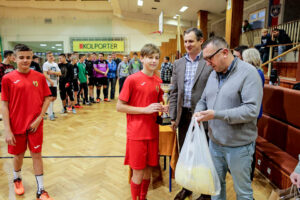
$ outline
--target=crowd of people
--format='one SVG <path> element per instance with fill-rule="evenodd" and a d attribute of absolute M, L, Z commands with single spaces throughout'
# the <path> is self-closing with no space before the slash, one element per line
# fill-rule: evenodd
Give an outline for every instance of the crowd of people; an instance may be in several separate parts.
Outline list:
<path fill-rule="evenodd" d="M 160 78 L 156 73 L 159 63 L 160 51 L 158 47 L 152 44 L 145 44 L 140 52 L 140 59 L 134 52 L 132 60 L 125 54 L 122 61 L 113 54 L 109 54 L 105 60 L 103 53 L 59 55 L 58 64 L 51 52 L 47 52 L 47 62 L 40 68 L 38 62 L 32 61 L 33 53 L 31 49 L 25 45 L 17 45 L 13 51 L 6 51 L 4 60 L 0 67 L 2 87 L 1 93 L 4 127 L 9 153 L 13 155 L 14 170 L 13 170 L 15 191 L 19 196 L 24 193 L 21 174 L 24 155 L 28 144 L 31 153 L 37 184 L 37 199 L 52 199 L 44 188 L 42 159 L 41 155 L 43 131 L 43 119 L 47 111 L 50 119 L 54 121 L 53 103 L 57 96 L 58 86 L 62 103 L 62 113 L 66 113 L 68 105 L 74 114 L 81 103 L 88 105 L 101 102 L 101 89 L 103 93 L 103 100 L 107 102 L 115 98 L 115 90 L 116 80 L 119 80 L 120 93 L 117 104 L 117 111 L 127 113 L 127 134 L 125 160 L 124 164 L 130 166 L 133 171 L 131 182 L 131 194 L 133 200 L 146 200 L 151 176 L 152 168 L 158 165 L 159 157 L 159 126 L 156 121 L 159 112 L 169 113 L 174 131 L 178 130 L 179 152 L 183 146 L 188 127 L 194 117 L 198 122 L 203 122 L 209 141 L 209 148 L 221 185 L 221 193 L 215 196 L 201 194 L 197 200 L 226 200 L 226 177 L 227 171 L 231 174 L 237 199 L 253 199 L 253 191 L 252 186 L 255 158 L 255 141 L 257 137 L 257 123 L 262 113 L 262 104 L 264 77 L 260 67 L 262 61 L 259 51 L 254 48 L 239 47 L 232 52 L 227 43 L 222 37 L 215 36 L 204 41 L 202 31 L 196 28 L 189 28 L 184 33 L 184 45 L 187 53 L 171 65 L 169 57 L 165 57 L 161 67 Z M 161 83 L 172 83 L 172 88 L 170 94 L 169 105 L 163 105 Z M 293 183 L 300 187 L 300 162 L 291 177 Z M 176 196 L 174 200 L 183 200 L 194 192 L 183 188 Z M 9 64 L 16 60 L 17 70 Z M 32 109 L 26 109 L 30 103 Z M 93 93 L 96 88 L 96 99 Z"/>

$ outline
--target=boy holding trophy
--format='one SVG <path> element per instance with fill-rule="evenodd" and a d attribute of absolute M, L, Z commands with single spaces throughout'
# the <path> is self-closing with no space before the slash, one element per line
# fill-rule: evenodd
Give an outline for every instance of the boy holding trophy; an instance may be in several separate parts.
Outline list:
<path fill-rule="evenodd" d="M 145 200 L 150 182 L 150 179 L 153 167 L 158 165 L 159 157 L 158 151 L 159 145 L 159 125 L 155 122 L 159 112 L 168 112 L 168 106 L 161 105 L 163 92 L 160 87 L 161 79 L 155 75 L 155 70 L 158 68 L 160 51 L 158 47 L 152 44 L 146 44 L 141 51 L 141 60 L 143 64 L 143 70 L 132 75 L 127 78 L 121 91 L 117 105 L 117 111 L 127 113 L 127 139 L 125 160 L 124 164 L 130 166 L 133 170 L 133 175 L 131 181 L 131 188 L 132 200 Z"/>

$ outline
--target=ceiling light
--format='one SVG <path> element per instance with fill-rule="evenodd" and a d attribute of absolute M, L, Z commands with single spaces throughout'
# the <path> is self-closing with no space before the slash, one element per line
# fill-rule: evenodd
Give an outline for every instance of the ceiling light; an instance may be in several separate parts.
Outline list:
<path fill-rule="evenodd" d="M 180 12 L 184 12 L 189 8 L 187 6 L 183 6 L 180 10 Z"/>
<path fill-rule="evenodd" d="M 54 49 L 55 47 L 56 46 L 51 47 Z"/>
<path fill-rule="evenodd" d="M 40 46 L 47 46 L 47 44 L 40 44 Z"/>
<path fill-rule="evenodd" d="M 173 18 L 174 19 L 178 19 L 176 18 L 180 15 L 176 14 Z"/>
<path fill-rule="evenodd" d="M 56 49 L 60 51 L 63 49 L 58 48 L 60 49 Z"/>
<path fill-rule="evenodd" d="M 139 6 L 143 6 L 143 0 L 138 0 L 137 5 Z"/>
<path fill-rule="evenodd" d="M 62 46 L 62 44 L 57 44 L 54 46 Z"/>

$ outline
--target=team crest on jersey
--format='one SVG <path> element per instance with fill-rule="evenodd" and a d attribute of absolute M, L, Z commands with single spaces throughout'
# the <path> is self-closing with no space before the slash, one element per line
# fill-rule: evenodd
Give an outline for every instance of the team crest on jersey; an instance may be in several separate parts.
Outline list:
<path fill-rule="evenodd" d="M 33 81 L 33 85 L 36 87 L 38 87 L 38 81 Z"/>

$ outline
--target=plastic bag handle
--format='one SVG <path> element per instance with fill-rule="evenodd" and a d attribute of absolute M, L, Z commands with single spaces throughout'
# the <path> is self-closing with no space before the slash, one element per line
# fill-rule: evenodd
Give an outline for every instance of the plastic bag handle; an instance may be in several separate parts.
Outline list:
<path fill-rule="evenodd" d="M 290 191 L 290 196 L 293 197 L 299 197 L 300 193 L 296 185 L 292 184 Z"/>

